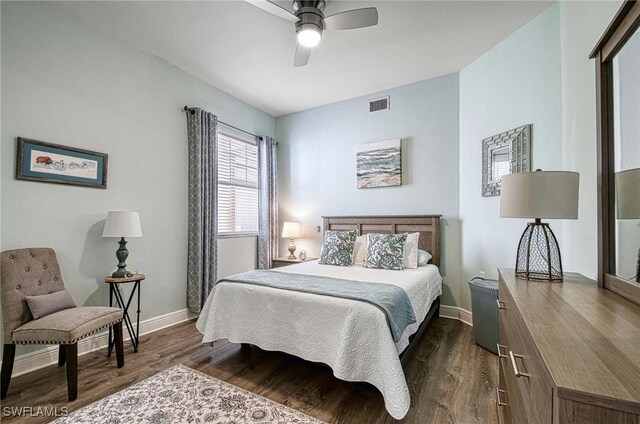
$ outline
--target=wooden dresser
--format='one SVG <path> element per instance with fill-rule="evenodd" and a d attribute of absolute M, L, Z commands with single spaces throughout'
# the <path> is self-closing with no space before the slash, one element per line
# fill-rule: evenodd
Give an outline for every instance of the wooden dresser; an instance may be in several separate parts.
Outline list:
<path fill-rule="evenodd" d="M 597 288 L 596 282 L 574 273 L 566 273 L 563 283 L 550 283 L 516 279 L 513 269 L 499 269 L 499 357 L 500 375 L 498 391 L 498 416 L 502 423 L 640 423 L 640 307 L 610 291 Z"/>

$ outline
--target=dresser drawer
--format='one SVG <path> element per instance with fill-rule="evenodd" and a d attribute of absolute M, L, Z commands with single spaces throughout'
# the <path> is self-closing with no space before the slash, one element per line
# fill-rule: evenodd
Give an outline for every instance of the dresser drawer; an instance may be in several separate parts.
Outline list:
<path fill-rule="evenodd" d="M 504 307 L 499 310 L 499 339 L 498 352 L 499 356 L 500 388 L 507 392 L 508 403 L 511 422 L 524 424 L 528 422 L 523 400 L 510 361 L 509 352 L 512 348 L 510 334 L 507 333 L 507 327 L 504 325 L 509 318 L 508 310 Z"/>
<path fill-rule="evenodd" d="M 509 424 L 512 422 L 511 411 L 511 402 L 508 395 L 508 390 L 506 386 L 504 367 L 503 362 L 499 362 L 499 383 L 496 394 L 497 415 L 499 424 Z"/>
<path fill-rule="evenodd" d="M 507 358 L 500 358 L 504 365 L 505 379 L 509 391 L 510 399 L 514 397 L 511 393 L 513 385 L 519 395 L 526 418 L 524 422 L 539 423 L 551 423 L 553 418 L 553 383 L 542 358 L 512 298 L 506 289 L 501 289 L 499 294 L 502 307 L 500 311 L 500 332 L 505 334 L 504 340 L 506 344 L 502 351 Z M 518 416 L 519 422 L 524 418 Z M 519 415 L 513 411 L 514 417 Z M 521 406 L 514 404 L 515 408 Z"/>

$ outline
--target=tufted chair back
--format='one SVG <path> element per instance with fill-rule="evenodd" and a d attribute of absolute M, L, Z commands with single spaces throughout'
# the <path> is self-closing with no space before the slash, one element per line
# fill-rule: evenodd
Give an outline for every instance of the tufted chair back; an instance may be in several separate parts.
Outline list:
<path fill-rule="evenodd" d="M 56 255 L 52 248 L 29 248 L 27 249 L 17 249 L 0 252 L 1 280 L 0 280 L 4 343 L 12 343 L 12 333 L 18 327 L 33 319 L 26 302 L 26 296 L 32 296 L 52 293 L 64 289 L 64 285 Z"/>

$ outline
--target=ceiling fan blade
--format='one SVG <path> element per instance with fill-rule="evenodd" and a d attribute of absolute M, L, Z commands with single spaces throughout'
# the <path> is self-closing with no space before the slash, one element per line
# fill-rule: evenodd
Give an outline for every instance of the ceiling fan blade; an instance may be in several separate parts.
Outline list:
<path fill-rule="evenodd" d="M 323 21 L 326 30 L 341 30 L 354 29 L 377 25 L 378 21 L 378 13 L 375 7 L 355 9 L 335 14 L 327 17 Z"/>
<path fill-rule="evenodd" d="M 294 59 L 294 67 L 299 67 L 307 65 L 309 60 L 312 49 L 305 47 L 301 45 L 298 45 L 295 52 Z"/>
<path fill-rule="evenodd" d="M 300 19 L 292 13 L 278 5 L 269 1 L 265 0 L 244 0 L 247 2 L 261 9 L 274 15 L 284 19 L 290 22 L 295 23 Z"/>

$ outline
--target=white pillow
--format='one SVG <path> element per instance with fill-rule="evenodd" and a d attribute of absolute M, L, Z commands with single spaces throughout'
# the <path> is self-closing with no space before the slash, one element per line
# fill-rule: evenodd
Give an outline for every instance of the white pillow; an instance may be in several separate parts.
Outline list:
<path fill-rule="evenodd" d="M 432 258 L 432 256 L 429 252 L 422 250 L 418 250 L 418 267 L 422 267 L 427 265 Z"/>
<path fill-rule="evenodd" d="M 404 267 L 410 269 L 414 269 L 418 267 L 418 256 L 419 236 L 419 232 L 408 234 L 404 247 Z"/>
<path fill-rule="evenodd" d="M 365 260 L 368 244 L 368 240 L 366 235 L 362 235 L 356 238 L 354 250 L 354 257 L 353 264 L 356 265 L 363 266 Z"/>

